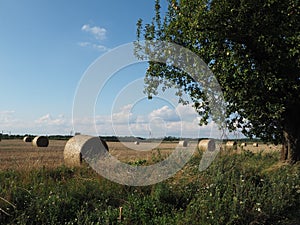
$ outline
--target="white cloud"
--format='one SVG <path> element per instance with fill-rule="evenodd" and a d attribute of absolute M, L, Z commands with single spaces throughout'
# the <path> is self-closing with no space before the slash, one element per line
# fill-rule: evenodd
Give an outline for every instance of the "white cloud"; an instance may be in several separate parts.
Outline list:
<path fill-rule="evenodd" d="M 91 43 L 89 42 L 79 42 L 78 45 L 82 47 L 87 47 L 91 46 Z"/>
<path fill-rule="evenodd" d="M 0 111 L 0 131 L 5 133 L 20 134 L 48 134 L 46 135 L 55 134 L 69 134 L 72 129 L 72 125 L 71 120 L 64 117 L 64 115 L 60 115 L 53 117 L 49 113 L 36 119 L 30 119 L 23 116 L 14 111 L 10 111 L 6 110 L 7 111 Z"/>
<path fill-rule="evenodd" d="M 13 120 L 13 118 L 15 111 L 11 110 L 3 110 L 5 111 L 0 111 L 0 122 L 2 126 L 4 124 L 2 123 L 7 123 Z"/>
<path fill-rule="evenodd" d="M 149 137 L 151 131 L 151 137 L 175 136 L 180 137 L 189 137 L 198 138 L 202 137 L 215 138 L 221 138 L 222 132 L 218 130 L 217 126 L 214 122 L 210 122 L 205 126 L 199 126 L 199 119 L 198 115 L 190 105 L 178 105 L 174 110 L 168 106 L 163 106 L 148 113 L 144 114 L 138 114 L 132 111 L 133 104 L 129 104 L 122 107 L 111 115 L 97 115 L 95 119 L 91 118 L 83 118 L 78 120 L 77 128 L 79 132 L 94 135 L 136 136 L 145 137 Z"/>
<path fill-rule="evenodd" d="M 57 126 L 62 125 L 66 123 L 66 121 L 63 115 L 59 115 L 57 118 L 53 118 L 50 114 L 47 114 L 41 117 L 36 120 L 35 121 L 36 124 L 51 126 Z"/>
<path fill-rule="evenodd" d="M 156 118 L 160 118 L 165 121 L 176 121 L 180 120 L 180 119 L 175 110 L 171 109 L 167 106 L 164 106 L 160 108 L 153 111 L 149 114 L 149 118 L 150 120 Z"/>
<path fill-rule="evenodd" d="M 180 104 L 179 103 L 176 107 L 176 111 L 180 116 L 182 120 L 186 120 L 195 119 L 198 115 L 194 108 L 193 108 L 191 104 L 186 105 Z"/>
<path fill-rule="evenodd" d="M 70 133 L 72 129 L 72 125 L 71 120 L 67 118 L 62 114 L 57 116 L 53 116 L 49 113 L 43 116 L 42 116 L 35 120 L 33 124 L 31 124 L 31 132 L 34 132 L 36 129 L 39 133 L 50 134 L 68 134 Z"/>
<path fill-rule="evenodd" d="M 144 114 L 135 112 L 132 108 L 133 104 L 127 104 L 112 113 L 113 114 L 98 115 L 94 118 L 77 118 L 73 121 L 63 115 L 54 115 L 48 113 L 36 119 L 31 119 L 19 118 L 13 110 L 0 111 L 0 130 L 4 130 L 4 132 L 10 132 L 20 134 L 30 133 L 33 134 L 69 134 L 71 130 L 84 134 L 97 135 L 136 136 L 149 137 L 150 133 L 152 137 L 172 136 L 193 137 L 216 137 L 219 133 L 214 123 L 210 122 L 207 126 L 202 127 L 198 126 L 199 118 L 192 107 L 179 105 L 175 108 L 171 108 L 168 106 L 163 106 Z"/>
<path fill-rule="evenodd" d="M 131 111 L 132 109 L 133 104 L 132 106 L 132 104 L 128 104 L 128 105 L 123 106 L 120 110 L 119 112 L 113 113 L 111 118 L 113 122 L 114 123 L 118 124 L 122 124 L 124 123 L 128 124 L 129 121 L 131 116 L 133 115 Z"/>
<path fill-rule="evenodd" d="M 89 24 L 86 24 L 82 26 L 81 30 L 89 33 L 93 35 L 96 39 L 101 41 L 102 40 L 106 39 L 106 36 L 107 30 L 104 28 L 96 26 L 91 27 Z"/>
<path fill-rule="evenodd" d="M 109 50 L 109 48 L 105 47 L 107 46 L 97 44 L 93 44 L 92 46 L 95 50 L 96 49 L 100 51 L 103 51 L 104 52 Z"/>
<path fill-rule="evenodd" d="M 95 49 L 99 51 L 104 52 L 109 50 L 110 49 L 100 43 L 100 42 L 106 39 L 107 30 L 104 28 L 97 26 L 91 26 L 88 24 L 86 24 L 82 26 L 81 30 L 90 34 L 93 36 L 94 40 L 90 41 L 80 42 L 77 44 L 82 47 L 86 47 Z"/>
<path fill-rule="evenodd" d="M 100 44 L 97 44 L 89 42 L 80 42 L 77 44 L 81 47 L 88 47 L 93 48 L 102 52 L 108 51 L 110 49 L 105 46 Z"/>

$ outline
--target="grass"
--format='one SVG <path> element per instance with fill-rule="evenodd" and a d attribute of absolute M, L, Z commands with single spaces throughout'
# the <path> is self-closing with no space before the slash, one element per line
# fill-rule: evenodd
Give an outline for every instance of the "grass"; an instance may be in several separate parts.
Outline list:
<path fill-rule="evenodd" d="M 200 173 L 198 169 L 200 156 L 195 157 L 180 171 L 173 177 L 159 184 L 143 187 L 132 187 L 120 185 L 106 180 L 87 167 L 73 169 L 62 166 L 55 168 L 38 168 L 30 170 L 5 170 L 0 172 L 0 224 L 198 224 L 286 224 L 299 223 L 300 204 L 300 165 L 291 166 L 278 163 L 279 153 L 253 153 L 249 151 L 245 151 L 240 154 L 220 154 L 208 169 Z M 141 166 L 148 163 L 141 159 L 131 163 L 132 165 Z M 120 207 L 122 207 L 122 214 L 120 220 Z"/>

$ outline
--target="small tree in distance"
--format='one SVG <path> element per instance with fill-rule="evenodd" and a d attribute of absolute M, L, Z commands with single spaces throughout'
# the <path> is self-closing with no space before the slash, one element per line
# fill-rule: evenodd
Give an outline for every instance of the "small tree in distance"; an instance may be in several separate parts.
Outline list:
<path fill-rule="evenodd" d="M 187 48 L 201 57 L 208 65 L 216 77 L 221 87 L 227 107 L 226 118 L 227 128 L 231 131 L 241 129 L 243 134 L 249 137 L 258 137 L 265 141 L 269 141 L 276 144 L 283 143 L 281 158 L 291 163 L 300 162 L 300 32 L 300 5 L 298 0 L 257 0 L 247 1 L 225 0 L 169 0 L 167 14 L 162 18 L 160 11 L 160 0 L 155 1 L 155 16 L 151 23 L 143 25 L 141 18 L 137 24 L 137 39 L 158 40 L 172 42 Z M 170 80 L 178 85 L 180 90 L 189 94 L 197 111 L 202 113 L 200 124 L 207 123 L 210 109 L 206 104 L 200 104 L 203 94 L 200 86 L 193 85 L 193 80 L 186 74 L 171 66 L 167 66 L 160 63 L 150 62 L 145 78 L 146 90 L 149 96 L 154 95 L 159 86 L 157 80 L 161 84 L 165 84 L 165 80 Z"/>

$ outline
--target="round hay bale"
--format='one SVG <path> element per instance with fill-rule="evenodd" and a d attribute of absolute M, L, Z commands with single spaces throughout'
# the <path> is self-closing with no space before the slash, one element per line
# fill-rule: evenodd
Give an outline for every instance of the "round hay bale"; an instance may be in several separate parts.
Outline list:
<path fill-rule="evenodd" d="M 188 145 L 188 141 L 187 140 L 183 140 L 178 142 L 180 143 L 178 145 L 181 147 L 187 147 Z"/>
<path fill-rule="evenodd" d="M 25 136 L 23 139 L 23 140 L 25 143 L 30 142 L 32 142 L 32 137 L 28 136 Z"/>
<path fill-rule="evenodd" d="M 82 164 L 83 160 L 83 155 L 86 156 L 91 157 L 95 156 L 95 159 L 99 153 L 103 152 L 103 150 L 108 151 L 109 151 L 107 143 L 99 137 L 90 136 L 86 135 L 76 135 L 67 141 L 67 142 L 64 149 L 64 161 L 66 165 L 71 166 L 79 166 Z"/>
<path fill-rule="evenodd" d="M 253 147 L 258 147 L 258 143 L 256 141 L 254 144 L 253 142 Z"/>
<path fill-rule="evenodd" d="M 246 141 L 245 143 L 244 141 L 242 144 L 241 142 L 241 147 L 246 147 L 247 145 Z"/>
<path fill-rule="evenodd" d="M 214 151 L 216 148 L 215 141 L 211 139 L 203 139 L 205 140 L 201 140 L 198 144 L 198 146 L 199 150 L 204 151 Z"/>
<path fill-rule="evenodd" d="M 48 147 L 49 143 L 49 141 L 48 137 L 44 136 L 36 136 L 32 141 L 33 146 L 40 147 Z"/>
<path fill-rule="evenodd" d="M 225 145 L 225 149 L 228 150 L 232 149 L 233 150 L 237 150 L 237 142 L 235 141 L 227 141 Z"/>
<path fill-rule="evenodd" d="M 134 143 L 135 145 L 139 145 L 141 143 L 139 141 L 135 141 Z"/>

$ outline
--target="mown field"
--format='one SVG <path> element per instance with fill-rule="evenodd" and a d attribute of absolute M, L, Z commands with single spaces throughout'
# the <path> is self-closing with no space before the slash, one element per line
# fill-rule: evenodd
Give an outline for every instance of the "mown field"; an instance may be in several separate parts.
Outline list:
<path fill-rule="evenodd" d="M 65 145 L 67 141 L 63 140 L 50 140 L 48 147 L 44 148 L 39 148 L 34 146 L 30 143 L 26 143 L 21 140 L 17 139 L 11 140 L 2 140 L 0 143 L 0 170 L 11 169 L 28 169 L 45 167 L 48 168 L 55 168 L 64 165 L 63 153 Z M 174 142 L 162 143 L 156 146 L 151 150 L 147 150 L 153 146 L 148 143 L 142 143 L 139 145 L 134 145 L 134 143 L 125 143 L 125 145 L 119 142 L 107 142 L 110 154 L 114 156 L 123 162 L 134 162 L 140 160 L 146 160 L 150 162 L 155 155 L 157 155 L 159 150 L 160 157 L 165 157 L 171 153 L 178 143 Z"/>
<path fill-rule="evenodd" d="M 70 168 L 63 165 L 63 151 L 66 141 L 59 141 L 51 140 L 48 148 L 37 148 L 18 140 L 1 140 L 0 149 L 0 224 L 188 224 L 286 224 L 290 225 L 300 224 L 300 164 L 290 165 L 279 162 L 279 154 L 280 146 L 261 145 L 256 148 L 250 145 L 243 149 L 221 152 L 206 171 L 199 172 L 198 168 L 202 152 L 197 154 L 174 176 L 163 182 L 143 187 L 134 187 L 117 184 L 101 177 L 86 165 L 79 168 Z M 120 143 L 108 143 L 112 155 L 116 156 L 119 160 L 140 166 L 154 163 L 169 155 L 176 143 L 163 143 L 155 149 L 150 151 L 134 151 L 125 147 Z M 138 148 L 143 148 L 141 144 Z"/>
<path fill-rule="evenodd" d="M 0 170 L 11 169 L 28 169 L 45 167 L 48 168 L 55 168 L 64 165 L 63 153 L 66 142 L 66 140 L 50 140 L 49 146 L 45 148 L 39 148 L 34 146 L 30 143 L 26 143 L 19 139 L 15 139 L 11 140 L 2 140 L 0 143 Z M 123 162 L 134 162 L 140 160 L 147 160 L 150 164 L 154 157 L 159 157 L 156 155 L 160 154 L 160 157 L 164 158 L 170 154 L 177 146 L 178 142 L 164 142 L 157 145 L 148 143 L 140 143 L 140 145 L 134 145 L 134 143 L 125 143 L 125 145 L 120 142 L 107 142 L 111 154 Z M 276 146 L 275 145 L 259 144 L 259 147 L 253 147 L 251 143 L 242 149 L 239 147 L 235 153 L 240 153 L 245 150 L 248 150 L 255 153 L 261 152 L 265 153 L 274 152 L 279 152 L 281 147 L 280 145 Z"/>

